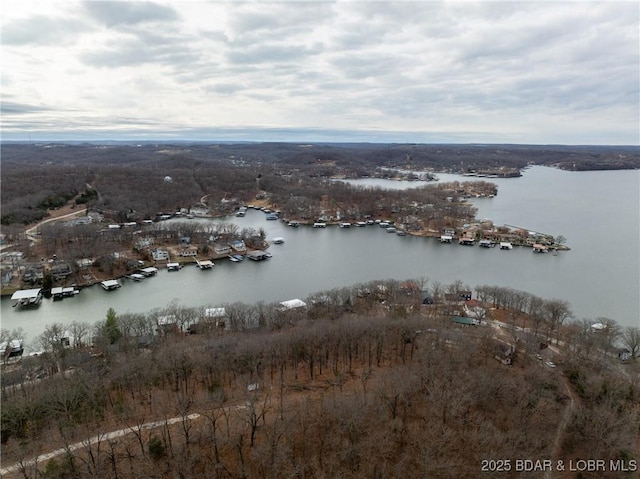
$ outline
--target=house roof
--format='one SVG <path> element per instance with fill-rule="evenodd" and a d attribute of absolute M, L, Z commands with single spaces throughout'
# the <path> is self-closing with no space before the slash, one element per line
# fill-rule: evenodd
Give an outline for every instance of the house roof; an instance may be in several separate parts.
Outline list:
<path fill-rule="evenodd" d="M 205 309 L 205 317 L 211 317 L 209 318 L 218 317 L 223 317 L 226 315 L 226 311 L 224 307 L 219 307 L 221 308 L 209 308 Z"/>
<path fill-rule="evenodd" d="M 291 299 L 293 300 L 284 301 L 280 303 L 283 307 L 283 308 L 288 310 L 297 308 L 306 307 L 306 303 L 299 299 Z"/>
<path fill-rule="evenodd" d="M 452 318 L 452 322 L 463 325 L 476 325 L 477 323 L 476 321 L 470 318 L 463 317 L 459 316 L 453 316 Z"/>

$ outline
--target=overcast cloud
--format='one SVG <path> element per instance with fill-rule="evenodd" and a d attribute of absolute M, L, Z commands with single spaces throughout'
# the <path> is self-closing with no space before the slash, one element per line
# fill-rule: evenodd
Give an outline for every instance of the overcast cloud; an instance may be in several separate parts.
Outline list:
<path fill-rule="evenodd" d="M 1 7 L 2 109 L 2 139 L 149 139 L 464 142 L 593 144 L 640 144 L 640 5 L 636 2 L 450 2 L 414 1 L 262 2 L 144 1 L 127 2 L 3 0 Z"/>

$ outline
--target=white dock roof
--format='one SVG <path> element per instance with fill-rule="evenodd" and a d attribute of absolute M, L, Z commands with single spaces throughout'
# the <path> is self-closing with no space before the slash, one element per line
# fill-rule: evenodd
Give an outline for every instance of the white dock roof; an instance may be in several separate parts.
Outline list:
<path fill-rule="evenodd" d="M 35 298 L 40 294 L 41 290 L 41 288 L 37 288 L 35 289 L 21 290 L 17 291 L 12 295 L 11 299 L 14 300 L 19 300 L 26 299 Z"/>

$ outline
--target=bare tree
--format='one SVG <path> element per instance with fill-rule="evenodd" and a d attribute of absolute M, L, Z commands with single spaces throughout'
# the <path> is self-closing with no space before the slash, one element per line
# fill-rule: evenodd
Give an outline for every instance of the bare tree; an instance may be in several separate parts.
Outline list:
<path fill-rule="evenodd" d="M 636 327 L 626 327 L 622 333 L 622 342 L 625 347 L 629 350 L 633 359 L 636 360 L 640 354 L 640 328 Z"/>

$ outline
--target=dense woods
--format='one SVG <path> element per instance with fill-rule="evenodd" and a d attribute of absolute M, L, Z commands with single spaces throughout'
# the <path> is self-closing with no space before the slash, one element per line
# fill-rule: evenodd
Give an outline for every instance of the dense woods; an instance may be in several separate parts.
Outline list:
<path fill-rule="evenodd" d="M 304 145 L 279 143 L 259 144 L 144 144 L 137 146 L 122 144 L 103 145 L 69 144 L 28 145 L 3 143 L 0 147 L 2 158 L 2 182 L 1 201 L 3 225 L 31 223 L 45 216 L 47 208 L 62 204 L 72 197 L 79 204 L 86 204 L 112 211 L 124 221 L 129 217 L 149 218 L 158 213 L 186 208 L 208 196 L 212 210 L 226 211 L 222 200 L 234 198 L 244 202 L 254 199 L 257 191 L 264 189 L 278 197 L 281 204 L 286 204 L 285 198 L 319 201 L 319 192 L 327 188 L 326 178 L 335 177 L 385 176 L 389 173 L 380 167 L 465 173 L 478 172 L 518 174 L 521 169 L 532 164 L 550 165 L 570 170 L 640 168 L 640 155 L 634 147 L 588 147 L 488 145 L 414 145 L 333 144 Z M 304 194 L 290 191 L 297 185 L 298 190 L 312 190 Z"/>
<path fill-rule="evenodd" d="M 637 361 L 621 366 L 614 352 L 615 339 L 631 340 L 638 328 L 623 330 L 609 320 L 606 334 L 582 331 L 583 323 L 571 320 L 569 305 L 508 288 L 484 286 L 477 292 L 487 310 L 478 327 L 456 327 L 449 319 L 462 306 L 450 297 L 466 287 L 460 281 L 447 286 L 423 278 L 405 282 L 381 281 L 316 293 L 307 299 L 308 309 L 284 311 L 278 304 L 226 304 L 224 324 L 207 321 L 204 309 L 175 305 L 143 314 L 119 313 L 111 309 L 94 324 L 50 325 L 39 338 L 43 354 L 4 371 L 2 385 L 3 466 L 20 461 L 15 476 L 56 478 L 113 477 L 478 477 L 483 460 L 593 458 L 628 461 L 637 460 L 640 419 Z M 561 368 L 551 369 L 535 358 L 541 342 L 556 344 L 563 349 Z M 37 454 L 82 443 L 39 465 L 27 462 Z M 517 347 L 511 367 L 494 359 L 505 343 Z M 537 472 L 494 474 L 498 477 L 541 477 Z M 500 319 L 505 334 L 499 335 L 488 322 Z M 599 472 L 578 477 L 633 477 Z M 199 324 L 198 334 L 184 334 L 193 324 Z M 123 429 L 124 433 L 108 437 L 105 433 Z M 437 300 L 424 305 L 423 296 Z M 540 322 L 535 333 L 531 330 L 538 317 Z M 561 429 L 562 417 L 570 421 Z"/>

